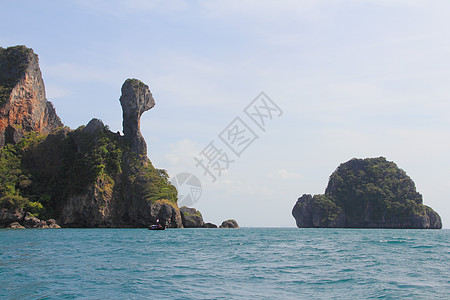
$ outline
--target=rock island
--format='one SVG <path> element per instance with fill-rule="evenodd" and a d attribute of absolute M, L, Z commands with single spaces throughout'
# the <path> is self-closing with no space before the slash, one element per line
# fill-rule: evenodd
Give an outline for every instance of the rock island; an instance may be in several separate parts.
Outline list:
<path fill-rule="evenodd" d="M 292 214 L 296 221 L 297 227 L 366 228 L 397 228 L 436 229 L 442 228 L 441 218 L 433 209 L 423 204 L 422 195 L 416 191 L 415 185 L 411 178 L 393 162 L 387 161 L 383 156 L 378 158 L 354 159 L 340 165 L 335 172 L 331 174 L 325 194 L 313 195 L 305 194 L 299 198 L 292 210 Z"/>

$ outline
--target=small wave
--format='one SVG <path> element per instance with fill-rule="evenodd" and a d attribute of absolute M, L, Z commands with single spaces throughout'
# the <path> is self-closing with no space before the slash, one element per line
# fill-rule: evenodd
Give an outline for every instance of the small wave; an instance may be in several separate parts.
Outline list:
<path fill-rule="evenodd" d="M 405 244 L 409 242 L 405 240 L 404 240 L 379 240 L 379 243 L 397 244 Z"/>
<path fill-rule="evenodd" d="M 417 246 L 412 246 L 412 248 L 417 249 L 432 249 L 436 247 L 432 245 L 415 245 Z"/>

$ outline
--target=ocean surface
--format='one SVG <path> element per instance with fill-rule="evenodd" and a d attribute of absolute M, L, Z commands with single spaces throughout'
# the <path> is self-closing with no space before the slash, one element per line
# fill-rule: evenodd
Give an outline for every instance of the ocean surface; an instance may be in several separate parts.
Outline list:
<path fill-rule="evenodd" d="M 311 299 L 364 299 L 371 298 L 404 299 L 450 299 L 450 230 L 307 229 L 287 228 L 243 228 L 239 229 L 168 229 L 164 231 L 150 231 L 146 229 L 50 229 L 0 230 L 0 299 Z"/>

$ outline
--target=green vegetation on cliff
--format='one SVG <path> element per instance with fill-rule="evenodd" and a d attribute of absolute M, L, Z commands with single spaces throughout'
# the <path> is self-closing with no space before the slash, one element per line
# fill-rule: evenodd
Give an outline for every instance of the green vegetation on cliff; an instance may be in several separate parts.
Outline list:
<path fill-rule="evenodd" d="M 27 197 L 23 197 L 26 195 L 26 191 L 32 182 L 31 179 L 31 175 L 28 170 L 24 169 L 22 163 L 22 150 L 37 142 L 42 140 L 42 136 L 32 133 L 27 138 L 22 140 L 18 145 L 8 145 L 0 150 L 0 208 L 13 209 L 24 209 L 36 215 L 43 212 L 44 209 L 42 204 L 36 201 L 32 201 Z"/>
<path fill-rule="evenodd" d="M 424 208 L 422 202 L 422 195 L 416 191 L 415 183 L 406 174 L 403 170 L 398 168 L 396 164 L 388 161 L 382 157 L 377 158 L 365 159 L 353 159 L 346 163 L 340 165 L 336 171 L 331 175 L 325 194 L 334 199 L 337 205 L 345 210 L 347 216 L 353 220 L 361 219 L 367 207 L 372 207 L 371 215 L 374 219 L 391 218 L 395 218 L 402 222 L 406 220 L 412 215 L 420 215 L 424 213 Z"/>
<path fill-rule="evenodd" d="M 133 86 L 133 88 L 137 89 L 141 88 L 145 88 L 146 84 L 141 81 L 141 80 L 133 78 L 134 79 L 127 79 L 124 84 L 128 84 L 132 86 Z"/>
<path fill-rule="evenodd" d="M 12 90 L 21 76 L 23 75 L 25 70 L 28 65 L 29 58 L 33 53 L 32 49 L 30 49 L 25 46 L 13 46 L 15 47 L 4 48 L 0 47 L 0 105 L 6 101 L 11 93 Z"/>
<path fill-rule="evenodd" d="M 442 226 L 439 215 L 430 208 L 422 204 L 422 195 L 416 191 L 415 184 L 409 176 L 393 162 L 389 162 L 383 156 L 378 158 L 354 159 L 340 165 L 331 175 L 324 195 L 303 195 L 294 206 L 293 213 L 299 227 L 371 227 L 394 228 L 438 228 Z"/>
<path fill-rule="evenodd" d="M 333 200 L 333 198 L 326 195 L 315 195 L 314 198 L 313 207 L 324 212 L 322 217 L 321 222 L 329 224 L 329 223 L 335 221 L 339 214 L 343 210 L 338 206 L 336 204 Z"/>
<path fill-rule="evenodd" d="M 62 128 L 47 136 L 34 133 L 29 134 L 16 145 L 8 145 L 0 150 L 0 207 L 10 209 L 21 208 L 47 218 L 57 218 L 68 197 L 85 193 L 90 188 L 102 181 L 102 186 L 97 189 L 101 192 L 110 189 L 118 189 L 128 182 L 140 186 L 139 196 L 152 203 L 165 199 L 169 202 L 175 204 L 177 200 L 177 193 L 175 187 L 170 184 L 166 170 L 155 169 L 149 160 L 143 163 L 130 149 L 126 140 L 118 134 L 113 133 L 98 120 L 95 126 L 82 126 L 73 131 L 68 128 Z"/>

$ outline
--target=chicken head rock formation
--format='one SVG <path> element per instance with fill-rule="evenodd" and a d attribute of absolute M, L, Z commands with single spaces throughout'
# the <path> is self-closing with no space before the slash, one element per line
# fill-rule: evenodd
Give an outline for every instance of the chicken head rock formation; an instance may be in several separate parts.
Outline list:
<path fill-rule="evenodd" d="M 101 149 L 105 156 L 103 161 L 99 166 L 103 171 L 94 171 L 95 175 L 82 193 L 75 193 L 68 196 L 61 210 L 60 219 L 61 225 L 76 227 L 145 227 L 159 219 L 170 227 L 183 227 L 180 211 L 177 205 L 177 193 L 175 187 L 171 185 L 166 171 L 154 168 L 147 155 L 147 145 L 140 131 L 140 119 L 143 113 L 153 107 L 155 103 L 148 86 L 138 79 L 127 79 L 122 86 L 122 94 L 119 99 L 123 110 L 123 136 L 113 133 L 98 119 L 91 120 L 87 126 L 78 130 L 73 136 L 78 149 L 96 154 L 97 149 Z"/>
<path fill-rule="evenodd" d="M 123 136 L 118 133 L 113 133 L 100 119 L 93 119 L 85 126 L 81 126 L 74 130 L 63 126 L 51 103 L 47 101 L 37 55 L 30 49 L 23 46 L 16 46 L 5 49 L 0 47 L 0 169 L 0 227 L 27 227 L 25 217 L 29 213 L 42 219 L 54 220 L 63 227 L 145 227 L 159 219 L 171 227 L 183 227 L 180 211 L 177 204 L 177 190 L 170 183 L 166 170 L 155 168 L 147 156 L 147 145 L 140 131 L 140 119 L 143 113 L 156 104 L 147 85 L 136 79 L 127 79 L 122 86 L 122 93 L 119 100 L 123 110 Z"/>
<path fill-rule="evenodd" d="M 124 83 L 121 90 L 122 94 L 120 98 L 120 102 L 123 110 L 123 132 L 126 139 L 130 142 L 132 151 L 136 153 L 139 157 L 144 158 L 147 156 L 147 145 L 140 131 L 140 118 L 144 112 L 154 107 L 155 103 L 148 86 L 136 79 L 127 79 Z"/>

